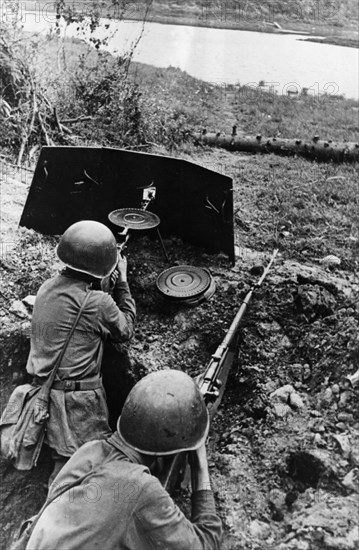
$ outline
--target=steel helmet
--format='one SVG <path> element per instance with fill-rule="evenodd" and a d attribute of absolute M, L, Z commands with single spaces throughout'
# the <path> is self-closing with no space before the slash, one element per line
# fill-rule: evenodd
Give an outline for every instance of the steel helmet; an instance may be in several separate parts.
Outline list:
<path fill-rule="evenodd" d="M 130 392 L 125 402 L 117 427 L 118 431 L 127 444 L 138 452 L 148 455 L 169 455 L 184 451 L 197 449 L 203 444 L 207 436 L 209 427 L 209 415 L 199 388 L 192 378 L 183 372 L 175 370 L 164 370 L 149 374 L 140 380 Z"/>
<path fill-rule="evenodd" d="M 110 229 L 103 224 L 92 220 L 84 220 L 76 223 L 70 226 L 61 237 L 57 250 L 57 255 L 61 261 L 74 270 L 89 274 L 97 278 L 102 278 L 108 276 L 114 269 L 117 263 L 117 259 L 118 255 L 116 241 L 114 236 Z"/>

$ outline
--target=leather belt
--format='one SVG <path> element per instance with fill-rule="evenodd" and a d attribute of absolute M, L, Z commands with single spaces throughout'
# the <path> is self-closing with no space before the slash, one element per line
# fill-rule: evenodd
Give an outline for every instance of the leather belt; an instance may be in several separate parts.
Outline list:
<path fill-rule="evenodd" d="M 57 390 L 68 391 L 72 391 L 91 390 L 101 388 L 102 386 L 101 378 L 95 378 L 97 379 L 81 380 L 72 380 L 68 379 L 66 380 L 54 381 L 53 385 L 52 385 L 51 389 Z"/>
<path fill-rule="evenodd" d="M 51 389 L 66 391 L 76 391 L 98 389 L 102 387 L 102 377 L 97 375 L 86 379 L 79 380 L 73 379 L 57 380 L 52 383 Z M 37 386 L 42 385 L 46 382 L 46 378 L 43 378 L 35 376 L 32 381 L 32 385 Z"/>

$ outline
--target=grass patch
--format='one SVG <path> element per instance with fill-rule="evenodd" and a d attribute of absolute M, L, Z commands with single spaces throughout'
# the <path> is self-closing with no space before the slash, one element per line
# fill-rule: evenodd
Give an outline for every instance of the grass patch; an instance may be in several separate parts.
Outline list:
<path fill-rule="evenodd" d="M 341 268 L 356 272 L 359 266 L 359 185 L 357 167 L 345 165 L 321 164 L 298 158 L 292 159 L 269 155 L 248 156 L 239 153 L 227 154 L 217 157 L 217 166 L 234 179 L 234 192 L 235 226 L 239 245 L 264 251 L 279 247 L 285 258 L 303 262 L 312 261 L 318 263 L 327 255 L 337 255 L 341 260 Z M 202 152 L 201 158 L 204 163 L 208 152 Z M 212 168 L 217 168 L 212 160 Z"/>

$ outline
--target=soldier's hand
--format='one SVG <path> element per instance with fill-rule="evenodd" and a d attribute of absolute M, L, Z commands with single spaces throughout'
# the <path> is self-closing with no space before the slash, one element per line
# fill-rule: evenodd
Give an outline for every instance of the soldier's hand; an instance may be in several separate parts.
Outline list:
<path fill-rule="evenodd" d="M 206 444 L 204 443 L 195 451 L 197 460 L 197 467 L 200 469 L 206 469 L 208 465 L 207 461 L 207 457 Z"/>
<path fill-rule="evenodd" d="M 115 270 L 111 273 L 110 278 L 110 290 L 112 290 L 115 286 L 119 276 L 119 273 L 116 267 Z"/>
<path fill-rule="evenodd" d="M 194 451 L 190 451 L 188 454 L 188 458 L 191 469 L 191 478 L 192 490 L 195 491 L 206 489 L 210 489 L 210 483 L 207 456 L 206 447 L 204 443 L 198 449 Z"/>
<path fill-rule="evenodd" d="M 118 273 L 118 280 L 121 282 L 126 282 L 127 280 L 127 261 L 126 257 L 121 254 L 119 254 L 116 270 Z"/>

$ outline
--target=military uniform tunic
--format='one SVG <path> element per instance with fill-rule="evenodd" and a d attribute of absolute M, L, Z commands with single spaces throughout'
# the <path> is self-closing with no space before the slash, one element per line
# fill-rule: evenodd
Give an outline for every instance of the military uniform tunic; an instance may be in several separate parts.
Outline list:
<path fill-rule="evenodd" d="M 219 550 L 222 530 L 221 521 L 216 513 L 213 493 L 209 490 L 196 491 L 192 496 L 192 516 L 191 521 L 185 517 L 159 482 L 143 464 L 141 455 L 127 446 L 117 432 L 107 441 L 94 441 L 86 444 L 73 455 L 56 478 L 49 491 L 48 500 L 55 498 L 54 502 L 50 502 L 41 515 L 27 545 L 27 550 L 184 550 Z"/>
<path fill-rule="evenodd" d="M 132 337 L 136 312 L 135 305 L 126 282 L 118 282 L 114 290 L 114 298 L 100 290 L 92 290 L 90 279 L 81 274 L 77 276 L 65 270 L 47 281 L 41 286 L 36 296 L 31 327 L 31 347 L 26 369 L 40 381 L 49 375 L 62 349 L 68 334 L 87 293 L 90 294 L 77 326 L 71 338 L 58 370 L 56 380 L 93 380 L 100 379 L 100 373 L 104 342 L 109 337 L 115 342 L 126 341 Z M 108 413 L 103 386 L 99 380 L 99 387 L 95 389 L 74 391 L 51 390 L 50 401 L 50 417 L 47 428 L 47 444 L 59 454 L 66 457 L 71 456 L 84 442 L 108 437 L 111 433 L 108 423 Z"/>

